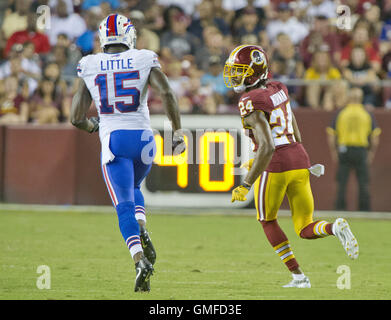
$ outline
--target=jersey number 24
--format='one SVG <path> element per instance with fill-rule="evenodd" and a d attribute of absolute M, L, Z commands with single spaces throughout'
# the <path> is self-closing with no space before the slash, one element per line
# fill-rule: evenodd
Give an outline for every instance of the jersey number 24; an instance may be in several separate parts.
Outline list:
<path fill-rule="evenodd" d="M 131 80 L 139 80 L 139 71 L 128 71 L 126 72 L 118 72 L 113 74 L 114 90 L 114 95 L 109 93 L 109 88 L 107 78 L 107 74 L 98 74 L 95 79 L 95 85 L 97 85 L 99 89 L 100 97 L 100 114 L 109 114 L 114 113 L 114 107 L 122 113 L 125 113 L 137 111 L 140 101 L 140 91 L 135 87 L 124 87 L 124 81 Z M 127 98 L 129 101 L 129 97 L 131 97 L 131 103 L 126 103 L 125 99 L 121 100 L 120 98 Z M 114 97 L 110 100 L 109 97 Z"/>

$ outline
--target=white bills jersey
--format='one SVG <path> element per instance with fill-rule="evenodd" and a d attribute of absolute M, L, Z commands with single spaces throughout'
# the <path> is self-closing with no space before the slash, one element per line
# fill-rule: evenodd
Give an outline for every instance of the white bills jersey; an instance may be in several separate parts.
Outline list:
<path fill-rule="evenodd" d="M 148 93 L 148 79 L 152 67 L 160 67 L 157 54 L 152 51 L 148 50 L 131 49 L 120 53 L 100 53 L 86 56 L 81 59 L 77 68 L 78 76 L 84 80 L 94 102 L 98 112 L 100 120 L 99 129 L 99 134 L 102 145 L 102 150 L 104 158 L 107 152 L 110 137 L 110 133 L 116 130 L 130 130 L 151 129 L 150 122 L 149 111 L 147 103 Z"/>
<path fill-rule="evenodd" d="M 160 67 L 157 56 L 153 51 L 143 50 L 131 49 L 120 53 L 100 53 L 83 57 L 80 61 L 78 67 L 78 76 L 84 80 L 86 85 L 89 90 L 98 112 L 100 119 L 100 130 L 105 132 L 123 129 L 146 129 L 150 128 L 150 121 L 147 103 L 148 79 L 151 68 L 156 67 Z"/>

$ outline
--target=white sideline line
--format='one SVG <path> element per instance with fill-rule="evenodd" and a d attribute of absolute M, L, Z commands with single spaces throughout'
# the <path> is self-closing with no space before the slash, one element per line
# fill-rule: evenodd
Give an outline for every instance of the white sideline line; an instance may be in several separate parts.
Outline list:
<path fill-rule="evenodd" d="M 0 203 L 0 212 L 28 211 L 31 212 L 45 212 L 49 211 L 62 212 L 80 212 L 115 213 L 114 207 L 110 206 L 68 205 L 53 205 L 31 204 L 8 204 Z M 244 216 L 256 216 L 255 209 L 239 209 L 235 208 L 231 209 L 223 208 L 186 208 L 172 207 L 174 208 L 146 206 L 147 214 L 185 215 L 221 215 Z M 336 218 L 337 217 L 373 219 L 382 219 L 391 220 L 391 212 L 369 212 L 347 211 L 331 211 L 315 210 L 314 217 Z M 289 217 L 291 214 L 289 210 L 280 210 L 278 214 L 281 217 Z"/>

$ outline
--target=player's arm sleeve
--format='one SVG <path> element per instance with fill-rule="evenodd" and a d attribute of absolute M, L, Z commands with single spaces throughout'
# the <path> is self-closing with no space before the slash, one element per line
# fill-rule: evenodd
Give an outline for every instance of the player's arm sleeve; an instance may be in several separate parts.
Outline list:
<path fill-rule="evenodd" d="M 77 66 L 77 73 L 78 77 L 83 78 L 86 72 L 86 62 L 87 58 L 86 57 L 82 57 L 84 58 L 81 58 Z"/>
<path fill-rule="evenodd" d="M 146 60 L 147 65 L 152 69 L 153 68 L 161 68 L 161 67 L 158 56 L 154 51 L 143 49 L 143 54 Z"/>
<path fill-rule="evenodd" d="M 265 101 L 264 97 L 257 95 L 249 93 L 248 95 L 245 95 L 240 98 L 238 105 L 241 115 L 243 119 L 249 115 L 256 111 L 264 113 L 265 112 L 270 112 L 273 110 L 270 106 L 270 102 Z"/>

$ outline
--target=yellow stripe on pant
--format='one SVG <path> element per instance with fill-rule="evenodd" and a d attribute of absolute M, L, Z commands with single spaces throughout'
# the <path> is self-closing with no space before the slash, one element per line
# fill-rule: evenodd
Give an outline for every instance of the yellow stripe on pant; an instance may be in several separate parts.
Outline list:
<path fill-rule="evenodd" d="M 258 221 L 271 221 L 276 219 L 280 207 L 286 194 L 288 198 L 293 220 L 295 232 L 299 235 L 302 229 L 313 221 L 314 202 L 310 184 L 310 174 L 308 169 L 300 169 L 281 172 L 264 172 L 256 181 L 254 185 L 254 197 Z"/>

